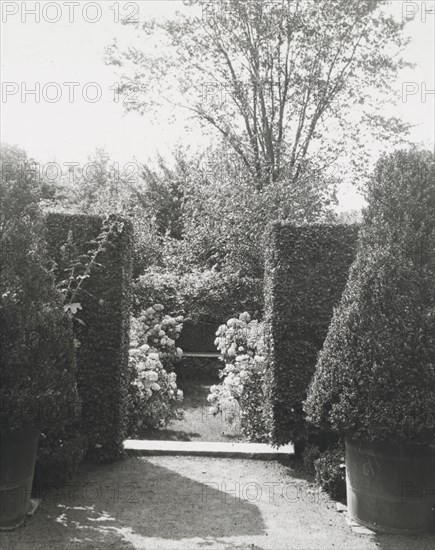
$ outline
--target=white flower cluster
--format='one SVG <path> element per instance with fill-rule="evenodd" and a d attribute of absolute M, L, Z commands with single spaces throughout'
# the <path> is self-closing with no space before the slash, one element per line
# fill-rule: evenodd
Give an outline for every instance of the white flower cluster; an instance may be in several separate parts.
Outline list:
<path fill-rule="evenodd" d="M 164 427 L 172 418 L 182 418 L 183 411 L 177 404 L 183 400 L 183 393 L 177 386 L 176 374 L 170 371 L 175 361 L 181 358 L 182 350 L 174 345 L 182 329 L 182 317 L 174 318 L 163 314 L 163 305 L 157 304 L 141 313 L 139 317 L 133 318 L 131 322 L 130 357 L 129 365 L 130 369 L 130 415 L 132 424 L 137 428 L 151 428 Z"/>
<path fill-rule="evenodd" d="M 176 347 L 176 342 L 182 330 L 184 320 L 182 316 L 172 317 L 163 313 L 163 307 L 160 303 L 153 306 L 142 311 L 139 317 L 132 320 L 132 344 L 138 346 L 141 344 L 147 344 L 155 349 L 161 354 L 161 358 L 165 364 L 171 364 L 180 359 L 183 353 L 181 348 Z"/>
<path fill-rule="evenodd" d="M 152 350 L 149 345 L 144 344 L 138 348 L 134 348 L 129 350 L 130 360 L 130 365 L 136 369 L 137 375 L 134 384 L 139 388 L 142 399 L 146 401 L 150 399 L 156 392 L 167 395 L 170 400 L 182 401 L 183 397 L 183 392 L 177 388 L 176 379 L 176 374 L 172 372 L 168 373 L 163 367 L 158 353 Z"/>
<path fill-rule="evenodd" d="M 252 320 L 249 314 L 245 312 L 239 315 L 239 319 L 235 318 L 229 319 L 225 325 L 221 325 L 216 333 L 215 345 L 222 355 L 225 366 L 221 372 L 222 384 L 211 386 L 208 400 L 211 405 L 211 412 L 215 414 L 225 410 L 234 410 L 234 402 L 238 402 L 242 396 L 246 385 L 252 378 L 253 373 L 263 372 L 265 365 L 265 351 L 263 333 L 263 325 L 256 320 Z"/>

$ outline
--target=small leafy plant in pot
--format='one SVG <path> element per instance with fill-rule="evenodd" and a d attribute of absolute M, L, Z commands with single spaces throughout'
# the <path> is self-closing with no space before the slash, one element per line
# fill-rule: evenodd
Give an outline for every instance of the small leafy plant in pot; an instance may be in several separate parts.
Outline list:
<path fill-rule="evenodd" d="M 354 520 L 378 531 L 417 533 L 434 531 L 435 447 L 435 299 L 434 292 L 435 270 L 435 166 L 433 152 L 411 150 L 396 152 L 379 160 L 368 189 L 368 204 L 360 234 L 358 250 L 340 305 L 335 311 L 316 369 L 305 405 L 308 420 L 320 427 L 332 428 L 346 437 L 346 476 L 348 511 Z"/>
<path fill-rule="evenodd" d="M 61 296 L 55 288 L 53 278 L 47 267 L 49 263 L 44 248 L 44 224 L 38 207 L 39 191 L 37 184 L 24 169 L 25 157 L 13 158 L 13 163 L 6 154 L 2 159 L 0 225 L 0 241 L 2 260 L 0 271 L 0 399 L 1 409 L 0 432 L 0 530 L 14 529 L 23 522 L 31 506 L 31 493 L 39 434 L 42 429 L 76 417 L 79 413 L 79 402 L 75 380 L 75 367 L 74 344 L 70 319 L 64 314 Z"/>

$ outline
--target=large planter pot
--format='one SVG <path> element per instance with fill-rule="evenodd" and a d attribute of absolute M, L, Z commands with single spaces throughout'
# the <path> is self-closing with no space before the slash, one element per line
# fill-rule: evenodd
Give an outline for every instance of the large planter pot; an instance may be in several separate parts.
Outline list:
<path fill-rule="evenodd" d="M 40 431 L 37 427 L 19 429 L 11 432 L 0 431 L 0 530 L 11 530 L 22 524 L 31 508 L 31 494 L 38 442 Z"/>
<path fill-rule="evenodd" d="M 351 519 L 376 531 L 409 534 L 435 532 L 435 446 L 427 446 L 415 444 L 394 444 L 382 442 L 374 442 L 356 441 L 346 437 L 346 477 L 348 512 Z"/>

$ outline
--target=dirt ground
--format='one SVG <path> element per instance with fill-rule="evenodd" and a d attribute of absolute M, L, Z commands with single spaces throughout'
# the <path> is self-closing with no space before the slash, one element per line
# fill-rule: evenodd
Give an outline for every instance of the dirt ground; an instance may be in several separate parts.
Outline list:
<path fill-rule="evenodd" d="M 0 548 L 7 550 L 63 550 L 70 549 L 115 550 L 241 549 L 266 550 L 290 549 L 381 550 L 434 550 L 434 537 L 363 536 L 354 534 L 328 497 L 321 493 L 297 472 L 292 461 L 286 463 L 237 459 L 174 457 L 132 457 L 112 466 L 86 466 L 74 481 L 60 488 L 53 486 L 44 491 L 42 502 L 34 517 L 29 519 L 26 525 L 12 533 L 0 533 Z"/>

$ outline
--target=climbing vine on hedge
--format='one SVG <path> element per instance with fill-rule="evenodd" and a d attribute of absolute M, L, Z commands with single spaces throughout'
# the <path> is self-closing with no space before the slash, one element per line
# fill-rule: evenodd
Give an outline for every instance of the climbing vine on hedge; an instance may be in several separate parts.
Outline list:
<path fill-rule="evenodd" d="M 70 289 L 68 294 L 73 300 L 71 304 L 80 304 L 80 325 L 75 327 L 75 335 L 80 344 L 77 350 L 77 384 L 82 403 L 82 430 L 89 443 L 88 457 L 98 461 L 114 460 L 123 454 L 123 443 L 126 433 L 129 335 L 131 300 L 131 257 L 133 233 L 131 223 L 110 216 L 105 222 L 97 216 L 73 215 L 51 213 L 46 216 L 47 240 L 51 257 L 60 266 L 65 255 L 65 242 L 74 243 L 79 261 L 74 265 L 65 266 L 71 270 L 74 266 L 75 283 L 80 292 L 80 302 L 75 301 L 76 295 Z M 92 259 L 92 276 L 88 277 L 89 265 L 85 264 Z M 95 254 L 98 250 L 98 262 Z"/>

